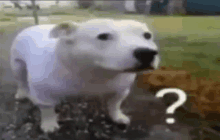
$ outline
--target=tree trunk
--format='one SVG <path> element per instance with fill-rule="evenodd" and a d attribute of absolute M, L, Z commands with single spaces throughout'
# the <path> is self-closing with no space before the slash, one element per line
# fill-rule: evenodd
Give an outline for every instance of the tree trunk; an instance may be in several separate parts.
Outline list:
<path fill-rule="evenodd" d="M 59 0 L 56 0 L 56 5 L 60 4 L 59 3 Z"/>
<path fill-rule="evenodd" d="M 31 0 L 33 7 L 33 16 L 35 20 L 35 25 L 38 25 L 39 24 L 37 12 L 37 8 L 35 4 L 35 0 Z"/>

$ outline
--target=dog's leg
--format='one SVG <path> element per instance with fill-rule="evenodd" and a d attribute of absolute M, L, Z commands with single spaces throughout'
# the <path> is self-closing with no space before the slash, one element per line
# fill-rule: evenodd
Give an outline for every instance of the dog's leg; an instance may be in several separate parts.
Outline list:
<path fill-rule="evenodd" d="M 27 71 L 25 62 L 19 59 L 15 59 L 14 61 L 11 61 L 11 66 L 13 74 L 16 80 L 17 80 L 18 86 L 17 92 L 15 96 L 16 99 L 23 99 L 27 97 L 28 97 L 29 93 L 28 83 L 27 78 Z"/>
<path fill-rule="evenodd" d="M 55 107 L 46 107 L 40 106 L 39 109 L 40 107 L 41 115 L 41 129 L 45 132 L 53 132 L 54 130 L 59 128 L 59 126 L 57 120 L 58 115 L 55 113 L 54 108 Z"/>
<path fill-rule="evenodd" d="M 110 117 L 114 120 L 112 121 L 114 121 L 119 124 L 124 124 L 129 125 L 130 123 L 130 118 L 128 117 L 123 113 L 122 112 L 120 108 L 121 104 L 124 100 L 129 94 L 130 93 L 130 89 L 129 88 L 125 90 L 121 93 L 116 93 L 114 97 L 111 99 L 110 100 L 108 103 L 108 108 Z"/>
<path fill-rule="evenodd" d="M 26 83 L 24 83 L 20 81 L 18 81 L 18 87 L 17 91 L 15 95 L 15 99 L 21 100 L 20 99 L 28 98 L 29 93 L 29 89 Z"/>

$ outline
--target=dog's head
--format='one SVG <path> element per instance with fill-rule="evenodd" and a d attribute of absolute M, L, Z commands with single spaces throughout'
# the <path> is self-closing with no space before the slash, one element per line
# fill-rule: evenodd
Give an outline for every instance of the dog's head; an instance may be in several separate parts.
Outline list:
<path fill-rule="evenodd" d="M 122 71 L 133 72 L 145 70 L 150 69 L 156 69 L 159 64 L 159 59 L 158 48 L 153 39 L 153 34 L 148 28 L 146 24 L 137 21 L 131 20 L 123 20 L 101 19 L 94 19 L 86 22 L 80 23 L 76 23 L 72 22 L 68 23 L 63 23 L 56 26 L 52 29 L 50 33 L 50 37 L 60 39 L 60 45 L 59 43 L 60 50 L 66 50 L 65 54 L 62 55 L 68 56 L 69 62 L 69 58 L 77 60 L 77 62 L 83 65 L 91 65 L 104 68 L 110 70 Z"/>

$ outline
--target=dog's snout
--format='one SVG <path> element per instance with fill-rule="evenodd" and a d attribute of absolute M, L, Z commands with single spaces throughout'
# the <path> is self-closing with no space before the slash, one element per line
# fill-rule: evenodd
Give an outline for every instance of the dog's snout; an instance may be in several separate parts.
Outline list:
<path fill-rule="evenodd" d="M 153 60 L 155 55 L 159 53 L 157 51 L 145 48 L 139 48 L 134 50 L 134 54 L 133 54 L 137 60 L 143 64 L 150 64 Z"/>

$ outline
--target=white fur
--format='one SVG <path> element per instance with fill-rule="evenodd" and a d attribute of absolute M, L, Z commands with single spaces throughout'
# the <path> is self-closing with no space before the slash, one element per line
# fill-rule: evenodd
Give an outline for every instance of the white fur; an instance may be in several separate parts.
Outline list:
<path fill-rule="evenodd" d="M 108 103 L 109 114 L 115 122 L 129 124 L 131 120 L 120 110 L 120 106 L 124 99 L 129 95 L 130 89 L 136 77 L 136 73 L 123 73 L 123 70 L 133 68 L 138 61 L 134 58 L 133 53 L 134 49 L 140 47 L 148 48 L 154 50 L 159 50 L 152 39 L 147 40 L 141 35 L 145 32 L 150 32 L 148 28 L 145 24 L 132 20 L 93 19 L 82 23 L 68 23 L 75 28 L 71 28 L 71 34 L 66 34 L 65 30 L 60 30 L 60 32 L 54 32 L 57 25 L 40 25 L 28 28 L 21 32 L 14 41 L 11 50 L 11 65 L 14 75 L 18 82 L 18 90 L 16 96 L 19 99 L 26 97 L 32 100 L 37 105 L 40 107 L 42 120 L 41 127 L 44 131 L 52 131 L 58 127 L 56 119 L 56 115 L 53 111 L 54 107 L 59 101 L 60 99 L 69 95 L 90 94 L 101 94 L 115 92 L 115 96 Z M 108 33 L 112 34 L 112 39 L 105 41 L 101 41 L 97 39 L 97 36 L 102 33 Z M 152 64 L 153 68 L 157 68 L 159 61 L 159 56 L 157 55 Z M 72 44 L 71 43 L 65 43 L 72 40 Z"/>

